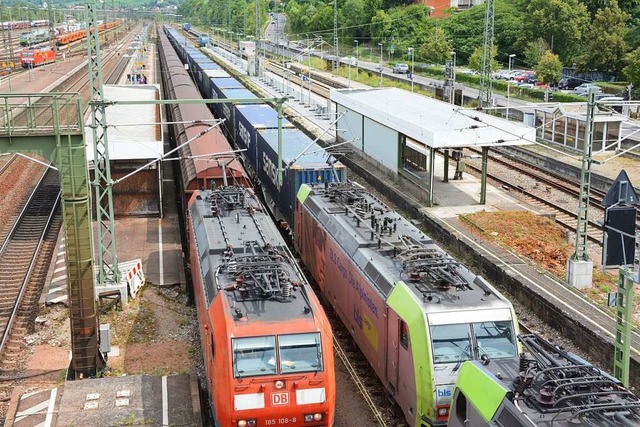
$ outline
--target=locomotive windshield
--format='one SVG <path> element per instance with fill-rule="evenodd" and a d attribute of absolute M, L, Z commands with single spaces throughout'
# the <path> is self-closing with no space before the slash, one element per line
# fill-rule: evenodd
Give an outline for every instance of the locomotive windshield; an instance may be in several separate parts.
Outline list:
<path fill-rule="evenodd" d="M 484 355 L 492 359 L 515 357 L 517 352 L 514 332 L 510 321 L 490 321 L 468 324 L 435 325 L 431 327 L 431 332 L 433 347 L 433 358 L 435 364 L 458 363 L 472 359 L 478 359 Z"/>
<path fill-rule="evenodd" d="M 233 363 L 234 378 L 242 378 L 268 375 L 313 372 L 321 371 L 323 367 L 322 362 L 322 351 L 320 337 L 320 333 L 307 333 L 303 334 L 278 335 L 278 350 L 276 354 L 276 336 L 271 336 L 244 338 L 236 338 L 232 339 Z"/>
<path fill-rule="evenodd" d="M 320 338 L 320 333 L 306 333 L 308 334 L 282 335 L 278 336 L 279 346 L 280 368 L 282 374 L 322 371 L 322 356 Z"/>
<path fill-rule="evenodd" d="M 234 377 L 239 378 L 269 375 L 276 375 L 276 367 L 275 336 L 262 336 L 264 337 L 238 338 L 232 340 Z"/>

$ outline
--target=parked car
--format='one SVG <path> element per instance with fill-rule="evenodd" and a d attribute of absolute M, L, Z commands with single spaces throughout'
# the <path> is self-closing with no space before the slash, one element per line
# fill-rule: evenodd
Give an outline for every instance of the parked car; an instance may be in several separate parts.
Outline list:
<path fill-rule="evenodd" d="M 602 88 L 592 83 L 582 83 L 581 85 L 577 86 L 574 90 L 576 94 L 586 96 L 592 88 L 596 93 L 600 93 L 602 92 Z"/>
<path fill-rule="evenodd" d="M 563 77 L 558 83 L 558 88 L 564 90 L 570 90 L 574 89 L 578 86 L 585 82 L 585 80 L 573 77 Z"/>
<path fill-rule="evenodd" d="M 515 77 L 514 79 L 516 82 L 527 83 L 535 83 L 536 79 L 535 78 L 535 72 L 533 71 L 525 71 L 525 72 Z"/>
<path fill-rule="evenodd" d="M 492 77 L 495 79 L 502 80 L 508 80 L 509 74 L 509 70 L 507 69 L 501 69 L 494 73 L 493 73 Z"/>
<path fill-rule="evenodd" d="M 508 80 L 515 80 L 515 78 L 525 73 L 525 70 L 512 70 L 509 75 Z"/>
<path fill-rule="evenodd" d="M 393 66 L 392 71 L 394 73 L 406 74 L 409 72 L 409 68 L 408 64 L 402 63 L 398 63 Z"/>

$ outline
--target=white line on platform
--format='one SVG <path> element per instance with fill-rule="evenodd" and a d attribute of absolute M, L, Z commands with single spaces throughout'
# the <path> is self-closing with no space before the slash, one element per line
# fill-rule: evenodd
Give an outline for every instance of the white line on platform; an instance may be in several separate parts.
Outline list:
<path fill-rule="evenodd" d="M 50 288 L 48 292 L 49 294 L 64 290 L 66 288 L 66 284 L 65 286 L 59 286 L 54 288 Z"/>
<path fill-rule="evenodd" d="M 162 379 L 162 404 L 163 416 L 162 414 L 163 420 L 163 426 L 167 426 L 169 425 L 168 414 L 168 401 L 167 380 L 167 376 L 163 376 Z"/>
<path fill-rule="evenodd" d="M 59 267 L 54 270 L 54 274 L 62 271 L 66 270 L 66 266 L 62 266 L 64 267 Z"/>
<path fill-rule="evenodd" d="M 59 258 L 56 262 L 56 264 L 64 263 L 65 261 L 64 257 Z"/>
<path fill-rule="evenodd" d="M 51 392 L 49 403 L 47 410 L 46 418 L 44 424 L 45 427 L 51 427 L 52 424 L 55 405 L 56 398 L 57 394 L 57 388 L 53 388 Z"/>
<path fill-rule="evenodd" d="M 159 285 L 164 287 L 164 276 L 163 255 L 163 251 L 162 228 L 162 220 L 160 219 L 158 223 L 159 248 L 159 263 L 160 281 Z"/>

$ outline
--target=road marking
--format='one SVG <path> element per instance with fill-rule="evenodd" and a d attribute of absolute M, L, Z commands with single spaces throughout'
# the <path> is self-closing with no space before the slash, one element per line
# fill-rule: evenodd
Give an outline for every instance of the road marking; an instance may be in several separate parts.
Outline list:
<path fill-rule="evenodd" d="M 163 422 L 163 426 L 167 426 L 169 425 L 168 414 L 168 403 L 167 380 L 167 376 L 163 376 L 162 379 L 162 392 Z"/>
<path fill-rule="evenodd" d="M 17 413 L 15 419 L 15 423 L 21 421 L 29 416 L 33 415 L 43 410 L 49 406 L 49 401 L 45 401 Z"/>
<path fill-rule="evenodd" d="M 53 388 L 55 389 L 52 389 L 49 401 L 49 405 L 48 405 L 46 418 L 44 424 L 45 427 L 50 427 L 52 424 L 53 417 L 55 404 L 57 393 L 57 388 Z"/>

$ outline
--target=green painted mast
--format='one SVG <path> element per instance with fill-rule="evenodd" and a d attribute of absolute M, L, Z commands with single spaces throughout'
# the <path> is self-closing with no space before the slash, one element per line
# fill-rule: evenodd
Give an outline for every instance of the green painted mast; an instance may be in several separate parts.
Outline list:
<path fill-rule="evenodd" d="M 120 283 L 120 276 L 116 246 L 115 221 L 114 215 L 109 153 L 107 136 L 106 105 L 104 97 L 102 67 L 99 43 L 99 34 L 97 30 L 97 12 L 95 4 L 89 3 L 87 7 L 89 25 L 88 32 L 88 64 L 91 89 L 91 97 L 89 102 L 91 110 L 91 126 L 93 134 L 94 148 L 94 174 L 95 204 L 97 225 L 98 265 L 98 284 L 103 285 L 107 283 Z"/>

